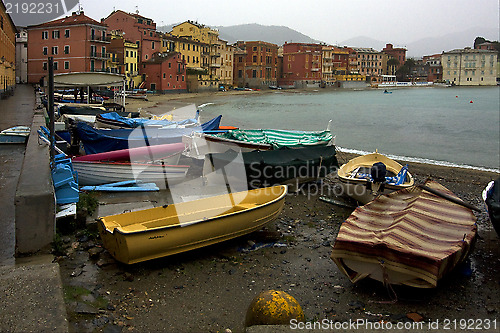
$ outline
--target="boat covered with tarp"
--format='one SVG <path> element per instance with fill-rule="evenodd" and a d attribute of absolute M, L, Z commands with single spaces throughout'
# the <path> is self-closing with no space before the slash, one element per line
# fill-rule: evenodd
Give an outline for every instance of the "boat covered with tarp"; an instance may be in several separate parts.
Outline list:
<path fill-rule="evenodd" d="M 325 146 L 333 143 L 333 137 L 329 129 L 322 131 L 298 131 L 274 129 L 249 129 L 247 130 L 241 129 L 231 130 L 225 132 L 216 134 L 212 134 L 208 136 L 207 140 L 214 140 L 231 144 L 248 143 L 261 145 L 270 147 L 267 149 L 278 149 L 283 147 L 296 148 L 312 146 Z"/>
<path fill-rule="evenodd" d="M 345 275 L 354 283 L 368 277 L 382 282 L 387 285 L 399 284 L 422 288 L 435 288 L 440 280 L 466 258 L 470 251 L 477 234 L 476 218 L 470 208 L 448 189 L 434 181 L 427 181 L 425 186 L 415 186 L 380 196 L 369 203 L 356 209 L 341 226 L 333 247 L 331 258 Z"/>
<path fill-rule="evenodd" d="M 314 146 L 296 149 L 292 149 L 285 147 L 280 149 L 267 151 L 261 151 L 241 152 L 233 150 L 229 150 L 224 153 L 219 153 L 207 154 L 205 158 L 203 173 L 205 177 L 209 177 L 210 173 L 220 173 L 224 170 L 226 178 L 240 178 L 238 174 L 233 174 L 232 171 L 240 172 L 244 168 L 248 184 L 252 187 L 257 187 L 288 183 L 301 183 L 321 178 L 334 171 L 338 168 L 338 162 L 336 156 L 336 150 L 335 146 Z M 230 163 L 232 167 L 227 167 Z"/>
<path fill-rule="evenodd" d="M 103 245 L 115 259 L 123 263 L 130 264 L 176 254 L 228 240 L 256 231 L 277 218 L 283 209 L 287 190 L 286 186 L 282 185 L 273 187 L 230 193 L 138 211 L 103 217 L 99 219 L 98 226 Z"/>
<path fill-rule="evenodd" d="M 189 135 L 194 131 L 208 131 L 217 130 L 220 124 L 221 116 L 219 116 L 203 124 L 199 127 L 183 128 L 149 128 L 141 127 L 134 129 L 97 129 L 84 123 L 77 123 L 76 130 L 78 137 L 81 141 L 87 154 L 93 154 L 123 149 L 172 143 L 182 142 L 182 136 Z"/>
<path fill-rule="evenodd" d="M 132 118 L 122 116 L 116 112 L 109 112 L 107 113 L 102 113 L 97 115 L 95 121 L 97 128 L 134 128 L 142 126 L 149 127 L 188 127 L 199 126 L 200 124 L 197 118 L 186 119 L 179 121 L 174 121 L 163 119 Z"/>

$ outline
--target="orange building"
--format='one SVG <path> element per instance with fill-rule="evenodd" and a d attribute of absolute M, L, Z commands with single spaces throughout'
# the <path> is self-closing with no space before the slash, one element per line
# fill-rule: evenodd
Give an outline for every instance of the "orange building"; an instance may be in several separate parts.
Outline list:
<path fill-rule="evenodd" d="M 309 86 L 315 86 L 319 87 L 322 81 L 322 56 L 323 45 L 319 44 L 291 43 L 285 43 L 283 46 L 283 69 L 282 78 L 280 81 L 280 86 L 299 88 L 305 88 Z"/>
<path fill-rule="evenodd" d="M 151 58 L 141 64 L 143 75 L 145 79 L 145 87 L 150 90 L 160 93 L 178 93 L 187 91 L 186 61 L 182 59 L 182 55 L 177 52 L 171 53 L 154 53 Z"/>
<path fill-rule="evenodd" d="M 0 4 L 0 96 L 14 88 L 16 81 L 15 76 L 15 68 L 16 34 L 17 30 L 9 14 L 6 13 L 6 9 L 3 0 Z"/>
<path fill-rule="evenodd" d="M 278 46 L 271 43 L 260 41 L 237 41 L 234 53 L 234 77 L 233 84 L 238 87 L 258 88 L 258 89 L 277 85 L 278 75 Z"/>
<path fill-rule="evenodd" d="M 396 69 L 398 69 L 402 66 L 403 66 L 406 61 L 406 51 L 408 51 L 404 48 L 394 48 L 392 44 L 386 44 L 386 45 L 385 49 L 384 47 L 381 52 L 386 54 L 397 60 L 399 64 Z"/>
<path fill-rule="evenodd" d="M 107 26 L 98 22 L 87 16 L 83 12 L 77 13 L 72 13 L 72 15 L 64 18 L 28 27 L 28 83 L 38 83 L 40 79 L 47 75 L 49 57 L 54 57 L 54 73 L 85 72 L 105 72 L 110 70 L 105 66 L 109 57 L 108 48 L 110 40 L 107 34 Z"/>

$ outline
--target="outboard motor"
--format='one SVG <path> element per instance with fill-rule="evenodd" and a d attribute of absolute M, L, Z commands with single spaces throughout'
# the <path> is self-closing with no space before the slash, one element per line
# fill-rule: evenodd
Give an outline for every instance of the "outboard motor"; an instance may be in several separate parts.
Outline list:
<path fill-rule="evenodd" d="M 386 177 L 385 179 L 387 173 L 386 166 L 383 162 L 378 162 L 373 164 L 370 171 L 373 183 L 383 183 L 386 181 Z"/>
<path fill-rule="evenodd" d="M 367 182 L 367 186 L 369 190 L 371 190 L 374 196 L 376 196 L 381 192 L 383 191 L 385 186 L 384 184 L 386 180 L 386 176 L 387 172 L 385 163 L 379 162 L 378 162 L 373 164 L 370 170 L 371 178 L 371 182 Z"/>

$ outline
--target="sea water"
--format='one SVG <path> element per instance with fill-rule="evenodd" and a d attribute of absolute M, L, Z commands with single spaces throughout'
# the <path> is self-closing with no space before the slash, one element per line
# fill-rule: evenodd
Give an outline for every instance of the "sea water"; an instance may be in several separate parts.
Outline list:
<path fill-rule="evenodd" d="M 334 90 L 320 89 L 308 92 L 300 92 L 283 90 L 267 94 L 248 94 L 227 96 L 213 99 L 202 107 L 202 119 L 209 119 L 222 113 L 222 124 L 237 126 L 244 129 L 257 128 L 271 128 L 295 130 L 324 130 L 331 119 L 336 144 L 341 150 L 363 154 L 377 150 L 381 153 L 403 160 L 474 168 L 499 172 L 500 166 L 500 87 L 477 87 L 473 88 L 459 87 L 449 88 L 427 87 L 390 89 L 388 94 L 379 89 L 358 90 Z"/>

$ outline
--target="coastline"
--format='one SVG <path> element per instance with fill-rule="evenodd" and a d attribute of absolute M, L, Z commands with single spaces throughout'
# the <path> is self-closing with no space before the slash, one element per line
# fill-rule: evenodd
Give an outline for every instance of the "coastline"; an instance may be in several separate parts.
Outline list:
<path fill-rule="evenodd" d="M 212 92 L 169 94 L 160 95 L 156 94 L 148 97 L 149 101 L 127 99 L 127 109 L 131 109 L 135 111 L 140 108 L 147 117 L 152 115 L 159 116 L 169 114 L 173 116 L 185 117 L 185 114 L 178 112 L 180 108 L 189 106 L 194 104 L 197 108 L 201 105 L 211 102 L 216 99 L 221 98 L 238 95 L 260 95 L 276 93 L 276 90 L 239 91 L 232 90 L 223 92 L 218 91 Z M 385 154 L 391 158 L 400 161 L 404 164 L 409 163 L 427 164 L 429 165 L 473 170 L 496 173 L 500 175 L 500 169 L 457 164 L 441 160 L 434 160 L 419 158 L 408 156 L 400 156 Z M 359 155 L 371 153 L 351 148 L 337 147 L 343 152 Z M 317 89 L 290 89 L 281 91 L 284 93 L 309 93 L 317 91 Z M 368 87 L 367 90 L 374 89 Z M 202 113 L 199 117 L 204 117 Z M 205 121 L 210 119 L 202 119 Z"/>

